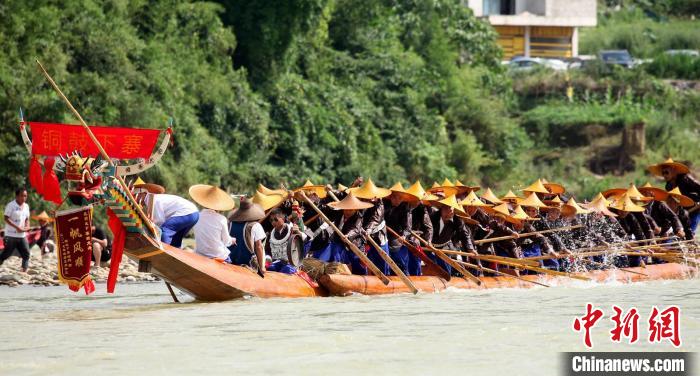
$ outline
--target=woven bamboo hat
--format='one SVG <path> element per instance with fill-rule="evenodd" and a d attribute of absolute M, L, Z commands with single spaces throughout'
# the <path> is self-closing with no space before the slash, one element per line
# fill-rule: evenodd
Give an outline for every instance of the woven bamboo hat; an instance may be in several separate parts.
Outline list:
<path fill-rule="evenodd" d="M 488 210 L 491 214 L 503 216 L 501 217 L 508 217 L 512 214 L 510 212 L 508 203 L 503 203 L 501 204 L 491 208 Z"/>
<path fill-rule="evenodd" d="M 31 218 L 37 221 L 50 222 L 54 221 L 53 220 L 47 213 L 46 211 L 43 211 L 39 214 L 31 217 Z"/>
<path fill-rule="evenodd" d="M 572 197 L 563 205 L 562 210 L 562 214 L 566 215 L 567 216 L 571 215 L 588 214 L 590 213 L 590 210 L 585 209 L 579 205 L 573 197 Z"/>
<path fill-rule="evenodd" d="M 466 198 L 460 202 L 461 207 L 462 206 L 481 207 L 489 207 L 491 206 L 481 201 L 475 193 L 474 191 L 470 191 Z"/>
<path fill-rule="evenodd" d="M 668 196 L 672 198 L 678 202 L 681 206 L 686 207 L 690 207 L 695 205 L 695 203 L 690 197 L 683 195 L 677 186 L 670 191 L 668 192 Z"/>
<path fill-rule="evenodd" d="M 537 193 L 531 192 L 527 198 L 518 200 L 519 207 L 520 206 L 522 206 L 538 208 L 545 208 L 548 206 L 542 202 L 536 194 Z"/>
<path fill-rule="evenodd" d="M 338 183 L 337 188 L 339 192 L 346 192 L 348 188 L 348 187 L 340 183 Z"/>
<path fill-rule="evenodd" d="M 193 200 L 203 207 L 218 211 L 227 211 L 233 209 L 235 205 L 233 198 L 229 194 L 217 187 L 210 185 L 198 184 L 190 187 L 189 190 L 189 194 Z"/>
<path fill-rule="evenodd" d="M 690 169 L 685 165 L 679 162 L 675 162 L 672 158 L 668 158 L 667 160 L 662 163 L 651 165 L 647 168 L 651 173 L 658 176 L 663 176 L 661 171 L 665 168 L 669 168 L 674 169 L 677 173 L 685 174 L 689 173 Z"/>
<path fill-rule="evenodd" d="M 260 192 L 261 191 L 256 191 L 252 199 L 253 203 L 260 205 L 263 209 L 265 211 L 269 210 L 281 204 L 285 200 L 284 196 L 277 194 L 271 194 L 267 195 Z"/>
<path fill-rule="evenodd" d="M 388 189 L 391 189 L 392 194 L 397 196 L 401 201 L 418 201 L 422 198 L 418 194 L 411 192 L 407 191 L 400 182 L 398 182 Z"/>
<path fill-rule="evenodd" d="M 627 196 L 631 199 L 636 201 L 647 202 L 651 201 L 654 199 L 646 196 L 641 193 L 634 184 L 630 184 L 630 186 L 626 192 Z"/>
<path fill-rule="evenodd" d="M 498 198 L 493 192 L 490 188 L 487 188 L 485 192 L 481 195 L 481 198 L 486 200 L 493 204 L 501 204 L 504 202 Z"/>
<path fill-rule="evenodd" d="M 609 207 L 622 211 L 629 212 L 644 212 L 645 208 L 636 204 L 628 197 L 626 193 L 617 198 L 614 204 Z"/>
<path fill-rule="evenodd" d="M 655 200 L 660 201 L 664 201 L 668 197 L 668 193 L 663 189 L 657 187 L 653 187 L 648 181 L 646 184 L 638 189 L 641 193 L 648 197 L 651 197 Z"/>
<path fill-rule="evenodd" d="M 136 180 L 134 183 L 133 187 L 136 188 L 145 190 L 150 193 L 159 194 L 161 194 L 165 192 L 165 188 L 162 186 L 157 184 L 151 183 L 147 183 L 144 181 L 139 177 L 138 176 Z"/>
<path fill-rule="evenodd" d="M 540 219 L 537 217 L 531 217 L 525 213 L 521 206 L 520 205 L 516 206 L 516 207 L 511 215 L 505 217 L 505 218 L 508 222 L 515 223 L 519 223 L 525 221 L 535 221 Z"/>
<path fill-rule="evenodd" d="M 464 215 L 466 215 L 466 213 L 463 209 L 458 203 L 455 195 L 451 195 L 451 196 L 445 198 L 438 201 L 434 201 L 432 202 L 438 206 L 444 206 L 452 208 L 455 212 Z"/>
<path fill-rule="evenodd" d="M 353 193 L 354 197 L 365 199 L 380 199 L 388 196 L 392 193 L 391 190 L 384 188 L 380 188 L 375 185 L 371 178 L 368 178 L 361 187 L 349 188 L 349 192 Z"/>
<path fill-rule="evenodd" d="M 558 195 L 555 195 L 553 199 L 545 200 L 541 201 L 546 204 L 549 210 L 550 209 L 556 209 L 560 210 L 564 203 L 563 202 Z"/>
<path fill-rule="evenodd" d="M 549 190 L 545 187 L 540 179 L 537 179 L 536 181 L 529 186 L 521 190 L 527 194 L 530 193 L 537 193 L 550 194 Z"/>
<path fill-rule="evenodd" d="M 613 188 L 604 191 L 601 193 L 605 198 L 618 197 L 625 193 L 628 190 L 624 188 Z"/>
<path fill-rule="evenodd" d="M 257 188 L 257 192 L 259 192 L 265 195 L 280 195 L 284 197 L 285 198 L 287 198 L 288 194 L 289 193 L 285 190 L 281 189 L 272 189 L 268 188 L 262 184 L 259 184 Z"/>
<path fill-rule="evenodd" d="M 294 190 L 295 193 L 301 191 L 305 192 L 306 193 L 313 193 L 317 195 L 321 199 L 326 197 L 327 196 L 327 192 L 325 186 L 321 185 L 316 185 L 307 180 L 304 185 Z"/>
<path fill-rule="evenodd" d="M 454 185 L 458 190 L 458 194 L 460 194 L 468 192 L 477 191 L 481 189 L 481 187 L 479 186 L 470 186 L 463 184 L 460 180 L 456 180 L 454 184 Z"/>
<path fill-rule="evenodd" d="M 552 194 L 560 195 L 566 191 L 565 187 L 561 184 L 548 182 L 545 178 L 541 179 L 541 180 L 545 188 Z"/>
<path fill-rule="evenodd" d="M 609 203 L 607 199 L 603 195 L 599 193 L 594 200 L 587 204 L 580 204 L 584 207 L 594 213 L 600 213 L 609 217 L 616 217 L 617 215 L 609 210 L 608 207 Z"/>
<path fill-rule="evenodd" d="M 370 208 L 375 206 L 371 203 L 359 200 L 354 194 L 353 192 L 350 192 L 343 200 L 329 203 L 328 206 L 335 210 L 358 210 Z"/>
<path fill-rule="evenodd" d="M 501 200 L 505 201 L 509 201 L 515 203 L 516 203 L 522 198 L 513 193 L 512 190 L 509 190 L 502 198 L 501 196 Z"/>
<path fill-rule="evenodd" d="M 448 197 L 452 195 L 459 194 L 460 191 L 449 179 L 445 178 L 442 183 L 434 182 L 431 188 L 426 191 L 428 192 L 437 195 L 441 193 L 446 197 Z"/>
<path fill-rule="evenodd" d="M 241 200 L 240 205 L 230 216 L 229 219 L 232 222 L 249 222 L 258 221 L 266 217 L 265 212 L 261 206 L 255 203 L 250 200 Z"/>

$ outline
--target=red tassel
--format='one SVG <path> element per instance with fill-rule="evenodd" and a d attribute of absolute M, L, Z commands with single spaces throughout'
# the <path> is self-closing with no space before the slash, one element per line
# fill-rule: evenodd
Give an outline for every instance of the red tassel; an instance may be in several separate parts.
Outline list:
<path fill-rule="evenodd" d="M 87 296 L 95 291 L 95 287 L 93 282 L 91 278 L 89 276 L 83 285 L 84 290 L 86 294 Z"/>
<path fill-rule="evenodd" d="M 32 155 L 30 162 L 29 171 L 29 181 L 30 185 L 34 188 L 37 193 L 41 195 L 43 190 L 42 172 L 42 168 L 36 156 Z"/>
<path fill-rule="evenodd" d="M 59 183 L 58 178 L 53 168 L 55 161 L 53 157 L 47 157 L 44 162 L 45 171 L 43 178 L 43 191 L 42 193 L 45 200 L 48 201 L 53 202 L 59 205 L 62 203 L 62 199 L 60 187 Z"/>
<path fill-rule="evenodd" d="M 122 259 L 126 232 L 122 223 L 116 215 L 107 207 L 108 221 L 108 225 L 113 234 L 112 251 L 110 265 L 110 269 L 107 281 L 107 292 L 112 293 L 114 292 L 119 270 L 120 263 Z"/>

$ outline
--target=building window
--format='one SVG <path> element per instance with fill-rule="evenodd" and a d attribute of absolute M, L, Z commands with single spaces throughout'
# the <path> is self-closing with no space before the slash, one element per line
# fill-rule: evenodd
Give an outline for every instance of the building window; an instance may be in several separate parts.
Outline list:
<path fill-rule="evenodd" d="M 487 16 L 490 15 L 515 15 L 515 0 L 483 0 L 483 14 Z"/>

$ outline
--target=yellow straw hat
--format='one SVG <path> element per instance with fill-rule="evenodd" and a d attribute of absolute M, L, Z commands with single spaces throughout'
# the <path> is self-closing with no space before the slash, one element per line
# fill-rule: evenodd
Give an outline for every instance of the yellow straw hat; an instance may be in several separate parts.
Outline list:
<path fill-rule="evenodd" d="M 613 188 L 602 192 L 601 194 L 607 199 L 608 198 L 614 197 L 618 197 L 627 192 L 627 189 L 621 188 Z"/>
<path fill-rule="evenodd" d="M 478 191 L 482 187 L 478 186 L 468 186 L 464 184 L 460 181 L 456 180 L 454 184 L 454 185 L 458 190 L 459 194 L 474 191 Z"/>
<path fill-rule="evenodd" d="M 481 198 L 486 200 L 494 204 L 500 204 L 504 202 L 498 198 L 493 192 L 490 188 L 487 188 L 485 192 L 481 195 Z"/>
<path fill-rule="evenodd" d="M 159 194 L 161 194 L 165 192 L 165 188 L 163 186 L 156 184 L 151 183 L 147 183 L 144 181 L 139 177 L 137 177 L 137 178 L 133 185 L 134 188 L 143 189 L 150 193 Z"/>
<path fill-rule="evenodd" d="M 434 201 L 435 204 L 437 204 L 452 208 L 456 213 L 459 213 L 463 215 L 466 215 L 466 213 L 463 209 L 458 203 L 455 195 L 452 195 L 448 197 L 438 201 Z"/>
<path fill-rule="evenodd" d="M 272 194 L 268 195 L 264 194 L 259 191 L 256 191 L 252 199 L 253 202 L 259 205 L 266 211 L 278 206 L 285 200 L 284 196 L 277 194 Z"/>
<path fill-rule="evenodd" d="M 512 215 L 506 216 L 506 220 L 509 222 L 514 223 L 519 223 L 523 221 L 535 221 L 540 219 L 536 217 L 531 217 L 525 213 L 521 206 L 519 204 L 514 210 Z"/>
<path fill-rule="evenodd" d="M 470 191 L 466 198 L 460 202 L 461 207 L 462 206 L 481 207 L 489 207 L 491 206 L 481 201 L 475 193 L 474 191 Z"/>
<path fill-rule="evenodd" d="M 348 188 L 350 192 L 352 192 L 355 197 L 365 199 L 380 199 L 388 196 L 391 194 L 391 190 L 384 188 L 380 188 L 375 185 L 371 178 L 368 178 L 361 187 Z"/>
<path fill-rule="evenodd" d="M 509 190 L 502 198 L 501 196 L 501 200 L 506 201 L 510 201 L 515 203 L 522 198 L 516 195 L 511 191 L 513 190 Z"/>
<path fill-rule="evenodd" d="M 50 217 L 49 216 L 46 211 L 43 211 L 39 214 L 31 217 L 31 218 L 38 221 L 51 222 L 54 220 Z"/>
<path fill-rule="evenodd" d="M 538 179 L 533 183 L 529 186 L 521 190 L 527 194 L 528 193 L 537 193 L 550 194 L 550 193 L 544 185 L 540 179 Z"/>
<path fill-rule="evenodd" d="M 561 209 L 562 205 L 564 204 L 563 202 L 558 195 L 555 195 L 553 199 L 547 200 L 543 200 L 543 204 L 544 203 L 551 209 Z"/>
<path fill-rule="evenodd" d="M 241 200 L 239 207 L 230 214 L 229 219 L 232 222 L 249 222 L 258 221 L 265 218 L 265 212 L 261 206 L 251 201 L 252 200 Z"/>
<path fill-rule="evenodd" d="M 259 192 L 265 195 L 280 195 L 284 197 L 285 198 L 287 198 L 288 194 L 289 193 L 285 190 L 281 189 L 272 189 L 268 188 L 262 184 L 259 184 L 257 188 L 257 192 Z"/>
<path fill-rule="evenodd" d="M 235 203 L 232 197 L 227 193 L 216 186 L 201 184 L 190 186 L 189 193 L 193 200 L 203 207 L 218 211 L 227 211 L 233 209 Z"/>
<path fill-rule="evenodd" d="M 419 199 L 423 199 L 426 195 L 427 193 L 422 186 L 420 182 L 421 181 L 417 181 L 411 185 L 407 190 L 406 188 L 406 192 L 415 196 L 419 198 Z"/>
<path fill-rule="evenodd" d="M 665 168 L 671 168 L 681 174 L 685 174 L 689 173 L 690 169 L 685 165 L 679 162 L 675 162 L 672 158 L 668 158 L 665 162 L 649 166 L 648 169 L 651 173 L 658 176 L 663 176 L 661 171 Z"/>
<path fill-rule="evenodd" d="M 668 197 L 669 196 L 676 200 L 681 206 L 686 207 L 690 207 L 695 205 L 695 203 L 690 197 L 683 195 L 677 186 L 670 191 L 668 193 Z"/>
<path fill-rule="evenodd" d="M 626 192 L 627 195 L 630 199 L 638 201 L 647 202 L 654 200 L 650 197 L 647 197 L 640 192 L 634 184 L 630 184 L 630 186 Z"/>
<path fill-rule="evenodd" d="M 346 192 L 348 188 L 348 187 L 342 184 L 338 183 L 337 188 L 339 192 Z"/>
<path fill-rule="evenodd" d="M 581 204 L 582 207 L 584 207 L 592 212 L 596 213 L 600 213 L 609 217 L 616 217 L 617 215 L 608 209 L 609 203 L 607 199 L 603 195 L 599 193 L 593 201 L 587 204 Z"/>
<path fill-rule="evenodd" d="M 664 201 L 668 197 L 668 193 L 663 189 L 657 187 L 653 187 L 648 181 L 646 184 L 638 189 L 641 193 L 648 197 L 652 197 L 655 200 L 660 201 Z"/>
<path fill-rule="evenodd" d="M 508 203 L 503 203 L 494 207 L 490 208 L 489 212 L 496 215 L 500 215 L 506 217 L 510 216 L 510 212 Z"/>
<path fill-rule="evenodd" d="M 560 195 L 566 191 L 565 187 L 561 184 L 548 182 L 546 179 L 542 178 L 541 180 L 545 188 L 552 194 Z"/>
<path fill-rule="evenodd" d="M 429 190 L 428 188 L 428 193 L 432 193 L 434 194 L 439 193 L 443 193 L 445 197 L 448 197 L 459 193 L 460 190 L 448 179 L 446 177 L 441 184 L 434 182 L 433 186 Z"/>
<path fill-rule="evenodd" d="M 308 180 L 307 180 L 304 185 L 294 190 L 295 193 L 300 191 L 304 191 L 306 193 L 313 193 L 317 195 L 321 199 L 326 197 L 327 195 L 326 187 L 322 185 L 315 185 Z"/>
<path fill-rule="evenodd" d="M 392 194 L 397 196 L 401 201 L 420 201 L 421 197 L 413 193 L 406 190 L 400 182 L 398 182 L 388 189 L 391 189 Z"/>
<path fill-rule="evenodd" d="M 527 198 L 518 200 L 519 207 L 520 206 L 522 206 L 538 208 L 545 208 L 548 206 L 542 202 L 536 194 L 536 193 L 532 192 Z"/>
<path fill-rule="evenodd" d="M 562 214 L 566 215 L 566 216 L 570 215 L 589 214 L 590 210 L 585 209 L 580 206 L 572 196 L 563 206 L 562 209 Z"/>
<path fill-rule="evenodd" d="M 616 199 L 618 200 L 612 205 L 610 207 L 621 211 L 630 212 L 644 212 L 645 208 L 636 204 L 628 197 L 626 193 Z"/>
<path fill-rule="evenodd" d="M 355 197 L 353 192 L 350 192 L 343 200 L 329 203 L 328 206 L 335 210 L 358 210 L 370 208 L 374 206 L 373 204 L 368 202 L 362 201 Z"/>

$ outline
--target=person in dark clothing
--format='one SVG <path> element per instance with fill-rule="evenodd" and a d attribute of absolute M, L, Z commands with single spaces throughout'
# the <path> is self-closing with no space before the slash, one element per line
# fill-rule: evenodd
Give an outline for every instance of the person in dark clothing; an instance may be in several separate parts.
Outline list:
<path fill-rule="evenodd" d="M 693 206 L 688 208 L 691 231 L 695 232 L 700 221 L 700 183 L 690 173 L 689 167 L 682 163 L 676 162 L 669 158 L 665 162 L 647 167 L 647 169 L 655 175 L 663 177 L 666 182 L 665 189 L 668 191 L 678 188 L 681 194 L 689 198 L 694 202 Z"/>
<path fill-rule="evenodd" d="M 476 254 L 471 233 L 461 220 L 455 217 L 455 211 L 460 213 L 466 215 L 457 202 L 456 197 L 453 195 L 439 201 L 435 201 L 435 205 L 439 207 L 439 210 L 431 215 L 431 220 L 434 231 L 431 241 L 432 246 L 438 249 L 456 249 L 464 252 Z M 431 252 L 428 255 L 435 263 L 449 273 L 452 271 L 451 266 Z"/>
<path fill-rule="evenodd" d="M 695 233 L 691 226 L 690 218 L 688 212 L 685 208 L 694 206 L 695 204 L 690 198 L 681 194 L 679 189 L 675 188 L 668 192 L 666 203 L 671 211 L 676 214 L 683 227 L 683 229 L 685 236 L 685 240 L 691 240 L 695 238 Z"/>
<path fill-rule="evenodd" d="M 386 226 L 399 234 L 402 238 L 407 239 L 411 238 L 412 222 L 412 203 L 419 203 L 420 197 L 415 194 L 409 192 L 399 183 L 390 188 L 393 193 L 384 201 Z M 388 233 L 390 255 L 392 259 L 402 271 L 405 275 L 416 275 L 416 270 L 411 274 L 409 259 L 413 256 L 406 246 L 397 238 Z"/>
<path fill-rule="evenodd" d="M 109 261 L 111 258 L 111 246 L 110 241 L 105 232 L 100 228 L 93 225 L 92 228 L 92 251 L 93 249 L 92 260 L 96 269 L 102 266 L 102 263 Z"/>
<path fill-rule="evenodd" d="M 361 201 L 351 193 L 346 196 L 343 200 L 329 203 L 328 206 L 342 213 L 337 219 L 333 221 L 335 225 L 349 241 L 353 243 L 359 250 L 364 250 L 365 244 L 365 240 L 363 235 L 364 231 L 362 227 L 362 217 L 358 211 L 372 207 L 372 204 Z M 355 253 L 348 249 L 343 239 L 330 228 L 326 230 L 329 234 L 330 240 L 329 244 L 323 249 L 314 253 L 313 257 L 326 262 L 341 262 L 349 265 L 353 274 L 358 274 L 365 275 L 367 271 L 365 267 Z"/>
<path fill-rule="evenodd" d="M 49 253 L 53 253 L 55 249 L 55 244 L 53 240 L 53 228 L 51 224 L 52 220 L 44 210 L 43 212 L 36 216 L 32 216 L 32 219 L 37 220 L 40 226 L 40 235 L 36 242 L 36 244 L 40 250 L 42 259 L 46 257 Z"/>

